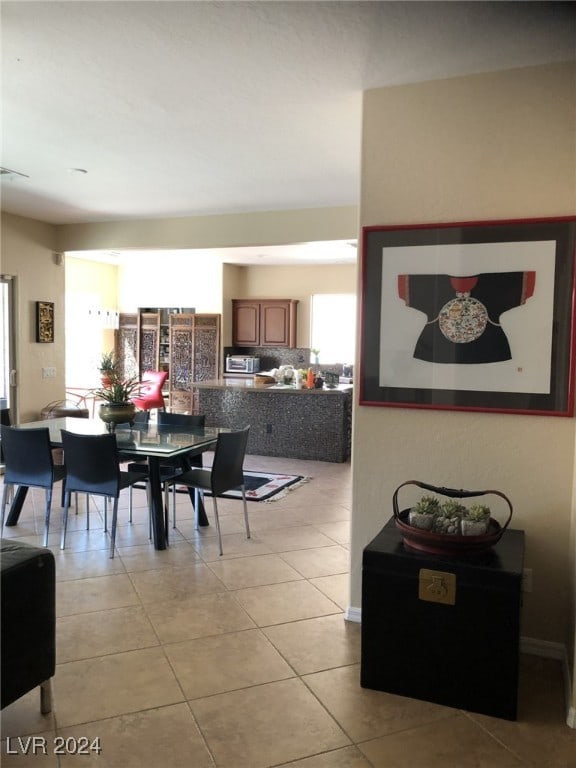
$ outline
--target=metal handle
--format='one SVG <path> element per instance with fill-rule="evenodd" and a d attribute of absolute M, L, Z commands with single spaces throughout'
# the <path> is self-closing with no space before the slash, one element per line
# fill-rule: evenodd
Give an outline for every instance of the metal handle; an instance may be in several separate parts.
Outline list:
<path fill-rule="evenodd" d="M 411 480 L 403 483 L 395 490 L 393 497 L 393 510 L 395 519 L 399 519 L 398 496 L 400 489 L 408 485 L 414 485 L 420 488 L 453 498 L 466 498 L 490 494 L 499 496 L 506 502 L 509 508 L 509 513 L 508 518 L 502 528 L 502 532 L 508 527 L 513 513 L 513 508 L 511 503 L 507 496 L 501 492 L 496 490 L 467 491 L 462 489 L 455 489 L 444 487 L 439 487 L 419 481 Z"/>

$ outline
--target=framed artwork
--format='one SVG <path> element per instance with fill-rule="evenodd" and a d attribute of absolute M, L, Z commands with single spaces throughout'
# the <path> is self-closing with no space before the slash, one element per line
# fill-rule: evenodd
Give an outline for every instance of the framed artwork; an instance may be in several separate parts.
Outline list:
<path fill-rule="evenodd" d="M 54 343 L 54 302 L 36 301 L 36 341 L 39 343 Z"/>
<path fill-rule="evenodd" d="M 576 217 L 372 227 L 363 228 L 361 306 L 360 405 L 444 409 L 566 416 L 574 414 L 574 298 L 576 231 Z"/>

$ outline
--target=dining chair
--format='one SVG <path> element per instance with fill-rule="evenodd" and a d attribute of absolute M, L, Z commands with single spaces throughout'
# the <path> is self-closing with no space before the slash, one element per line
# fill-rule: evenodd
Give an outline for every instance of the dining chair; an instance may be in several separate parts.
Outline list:
<path fill-rule="evenodd" d="M 165 401 L 162 392 L 162 388 L 168 376 L 167 371 L 146 371 L 142 373 L 141 382 L 136 395 L 130 399 L 140 410 L 148 410 L 157 408 L 161 410 L 165 410 Z"/>
<path fill-rule="evenodd" d="M 173 482 L 178 484 L 197 489 L 202 496 L 204 492 L 210 492 L 212 496 L 216 527 L 217 531 L 220 556 L 223 552 L 221 532 L 218 511 L 217 498 L 223 495 L 226 491 L 236 488 L 240 488 L 243 502 L 244 516 L 247 538 L 251 538 L 249 523 L 243 471 L 243 467 L 250 425 L 241 430 L 227 433 L 223 432 L 219 433 L 216 444 L 213 463 L 211 469 L 192 468 L 176 478 Z"/>
<path fill-rule="evenodd" d="M 49 428 L 22 429 L 3 425 L 1 429 L 1 435 L 5 465 L 4 484 L 0 525 L 0 531 L 3 531 L 7 503 L 15 486 L 45 489 L 45 514 L 43 546 L 47 547 L 49 530 L 53 488 L 54 483 L 65 479 L 66 471 L 65 466 L 54 464 Z"/>
<path fill-rule="evenodd" d="M 71 493 L 76 492 L 114 499 L 111 530 L 110 558 L 114 558 L 114 550 L 116 533 L 119 497 L 122 490 L 141 480 L 141 473 L 121 471 L 116 435 L 112 433 L 97 435 L 83 435 L 61 430 L 63 447 L 66 458 L 66 478 L 61 545 L 61 549 L 65 548 L 68 514 Z M 104 531 L 107 532 L 107 508 L 105 504 L 104 513 Z"/>

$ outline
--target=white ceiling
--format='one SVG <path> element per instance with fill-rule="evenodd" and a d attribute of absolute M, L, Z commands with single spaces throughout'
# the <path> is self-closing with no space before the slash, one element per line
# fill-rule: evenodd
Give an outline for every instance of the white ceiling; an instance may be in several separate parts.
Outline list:
<path fill-rule="evenodd" d="M 308 208 L 358 204 L 362 91 L 369 88 L 570 59 L 576 55 L 576 18 L 574 4 L 546 2 L 252 2 L 138 1 L 32 2 L 2 1 L 0 5 L 2 56 L 2 165 L 26 177 L 2 176 L 2 210 L 53 223 L 64 223 Z"/>

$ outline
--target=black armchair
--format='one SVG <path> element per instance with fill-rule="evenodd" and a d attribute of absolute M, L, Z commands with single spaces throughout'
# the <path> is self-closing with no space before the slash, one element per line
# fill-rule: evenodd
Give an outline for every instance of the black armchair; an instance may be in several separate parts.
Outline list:
<path fill-rule="evenodd" d="M 50 550 L 7 539 L 0 539 L 1 588 L 1 705 L 2 709 L 39 685 L 41 712 L 45 714 L 51 711 L 51 679 L 55 672 L 55 559 Z"/>

